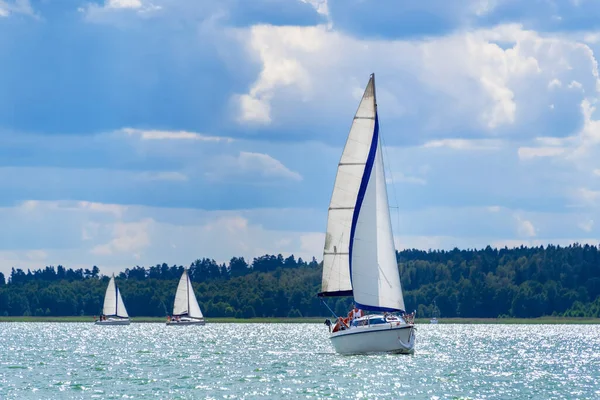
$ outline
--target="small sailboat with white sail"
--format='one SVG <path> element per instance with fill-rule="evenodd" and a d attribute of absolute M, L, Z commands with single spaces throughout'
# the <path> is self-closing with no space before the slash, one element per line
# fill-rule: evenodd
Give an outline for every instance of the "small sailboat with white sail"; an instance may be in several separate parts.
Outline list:
<path fill-rule="evenodd" d="M 105 295 L 102 315 L 95 322 L 96 325 L 130 325 L 130 320 L 119 290 L 116 284 L 114 274 L 113 274 L 109 282 Z"/>
<path fill-rule="evenodd" d="M 439 308 L 438 308 L 436 303 L 434 299 L 434 304 L 433 308 L 432 317 L 430 320 L 430 324 L 438 324 L 438 318 L 440 314 Z"/>
<path fill-rule="evenodd" d="M 392 353 L 413 353 L 415 344 L 414 314 L 406 314 L 399 275 L 389 209 L 377 110 L 374 73 L 370 78 L 357 111 L 339 163 L 333 192 L 328 212 L 327 230 L 324 249 L 321 297 L 334 296 L 353 296 L 356 307 L 374 314 L 346 318 L 337 317 L 337 322 L 332 331 L 330 322 L 326 321 L 330 328 L 330 339 L 336 351 L 342 354 L 357 354 L 387 352 Z"/>
<path fill-rule="evenodd" d="M 193 287 L 186 268 L 180 279 L 177 287 L 172 316 L 168 317 L 166 324 L 171 326 L 174 325 L 204 325 L 205 321 L 193 289 Z"/>

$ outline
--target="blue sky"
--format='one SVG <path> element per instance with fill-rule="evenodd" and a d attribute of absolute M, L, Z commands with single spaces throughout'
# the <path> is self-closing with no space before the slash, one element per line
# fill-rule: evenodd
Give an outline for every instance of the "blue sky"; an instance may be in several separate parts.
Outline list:
<path fill-rule="evenodd" d="M 0 272 L 61 264 L 74 268 L 98 265 L 104 273 L 163 262 L 186 264 L 201 256 L 226 261 L 235 255 L 250 258 L 269 252 L 321 258 L 327 210 L 337 164 L 358 101 L 371 72 L 375 72 L 395 236 L 398 248 L 461 248 L 598 242 L 600 218 L 600 113 L 596 110 L 600 83 L 597 60 L 600 49 L 600 3 L 589 0 L 471 0 L 412 2 L 389 0 L 97 0 L 0 0 Z"/>

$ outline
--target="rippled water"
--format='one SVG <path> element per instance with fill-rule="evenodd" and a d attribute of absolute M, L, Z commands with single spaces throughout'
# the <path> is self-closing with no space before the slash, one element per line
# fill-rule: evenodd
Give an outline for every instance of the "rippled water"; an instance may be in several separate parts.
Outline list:
<path fill-rule="evenodd" d="M 334 352 L 323 324 L 209 324 L 203 327 L 168 327 L 163 324 L 133 323 L 129 326 L 96 326 L 91 323 L 0 323 L 0 399 L 150 398 L 165 399 L 218 398 L 223 399 L 286 398 L 446 398 L 600 398 L 600 326 L 584 325 L 419 325 L 416 354 L 411 355 L 338 356 Z"/>

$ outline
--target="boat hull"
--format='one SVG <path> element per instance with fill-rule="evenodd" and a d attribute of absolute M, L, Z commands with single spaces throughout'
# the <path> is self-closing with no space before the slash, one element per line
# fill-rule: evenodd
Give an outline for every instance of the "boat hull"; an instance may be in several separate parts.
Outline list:
<path fill-rule="evenodd" d="M 205 321 L 202 319 L 203 320 L 198 320 L 188 319 L 190 320 L 171 321 L 167 321 L 166 324 L 168 326 L 181 326 L 194 325 L 198 325 L 202 326 L 205 325 Z"/>
<path fill-rule="evenodd" d="M 99 321 L 101 320 L 95 321 L 95 325 L 130 325 L 131 321 L 128 319 L 112 319 L 108 318 L 110 319 Z"/>
<path fill-rule="evenodd" d="M 382 325 L 358 327 L 336 332 L 330 335 L 330 339 L 337 353 L 345 355 L 377 353 L 413 354 L 416 339 L 414 325 L 406 324 L 386 324 Z"/>

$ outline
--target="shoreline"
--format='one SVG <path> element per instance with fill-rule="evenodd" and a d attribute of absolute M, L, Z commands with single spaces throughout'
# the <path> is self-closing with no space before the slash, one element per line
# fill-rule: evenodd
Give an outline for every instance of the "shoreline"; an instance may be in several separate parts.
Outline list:
<path fill-rule="evenodd" d="M 547 317 L 540 317 L 536 318 L 442 318 L 438 319 L 438 324 L 551 324 L 600 324 L 600 318 Z M 206 318 L 206 324 L 217 323 L 316 323 L 323 324 L 326 318 L 333 320 L 333 317 L 322 317 L 274 318 L 258 318 L 242 319 L 223 317 L 218 317 L 214 318 Z M 16 316 L 12 317 L 0 316 L 0 322 L 66 322 L 77 323 L 94 322 L 93 316 L 62 316 L 52 317 L 30 316 Z M 131 323 L 166 323 L 166 317 L 143 317 L 131 317 Z M 430 318 L 418 318 L 414 321 L 419 325 L 430 325 Z"/>

